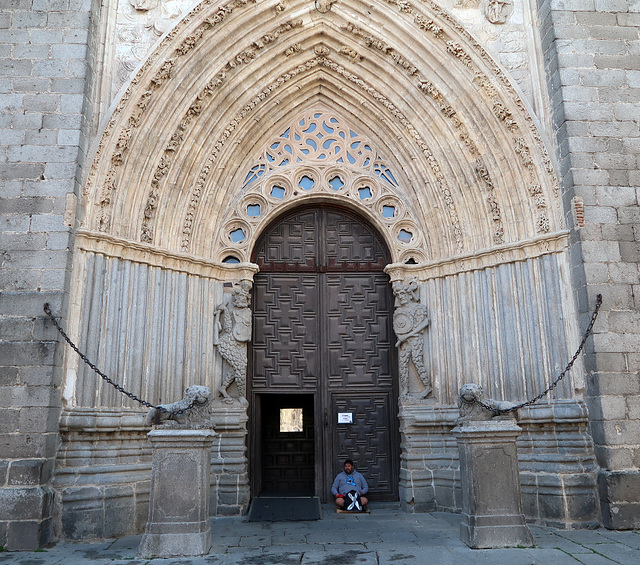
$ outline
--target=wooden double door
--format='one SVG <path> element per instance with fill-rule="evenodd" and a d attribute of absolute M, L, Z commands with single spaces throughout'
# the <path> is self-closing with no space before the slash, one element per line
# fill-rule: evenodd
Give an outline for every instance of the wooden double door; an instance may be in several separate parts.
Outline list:
<path fill-rule="evenodd" d="M 396 500 L 398 495 L 399 439 L 397 416 L 397 386 L 394 338 L 392 327 L 393 299 L 388 278 L 382 269 L 390 262 L 386 246 L 376 231 L 353 212 L 331 207 L 314 207 L 291 212 L 269 228 L 257 244 L 253 260 L 260 265 L 260 272 L 255 276 L 253 306 L 254 316 L 249 385 L 250 405 L 250 452 L 253 495 L 270 494 L 292 495 L 313 493 L 326 502 L 333 477 L 341 470 L 343 460 L 349 456 L 366 477 L 376 500 Z M 285 408 L 303 408 L 302 428 L 297 431 L 280 431 L 280 413 Z"/>

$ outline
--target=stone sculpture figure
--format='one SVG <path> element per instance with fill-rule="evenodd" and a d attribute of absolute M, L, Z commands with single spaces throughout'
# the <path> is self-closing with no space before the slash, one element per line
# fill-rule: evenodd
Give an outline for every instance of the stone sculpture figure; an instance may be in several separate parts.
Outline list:
<path fill-rule="evenodd" d="M 484 14 L 488 21 L 494 24 L 505 24 L 513 10 L 513 0 L 486 0 L 484 7 Z"/>
<path fill-rule="evenodd" d="M 252 315 L 250 307 L 250 298 L 251 282 L 243 281 L 234 288 L 230 302 L 219 306 L 216 310 L 214 322 L 214 334 L 213 345 L 217 347 L 220 354 L 224 360 L 231 368 L 231 372 L 223 377 L 222 385 L 218 388 L 218 392 L 225 402 L 234 402 L 228 391 L 230 385 L 235 381 L 238 391 L 239 400 L 246 396 L 247 344 L 251 338 L 251 329 Z"/>
<path fill-rule="evenodd" d="M 424 347 L 423 334 L 429 323 L 427 308 L 419 302 L 417 281 L 406 282 L 400 281 L 395 281 L 392 286 L 396 301 L 396 307 L 393 317 L 393 327 L 398 339 L 396 345 L 399 349 L 399 365 L 401 389 L 401 395 L 406 398 L 410 398 L 409 387 L 409 363 L 412 362 L 425 389 L 417 397 L 426 398 L 432 391 L 431 381 L 424 363 Z"/>
<path fill-rule="evenodd" d="M 482 386 L 474 383 L 467 383 L 462 386 L 459 392 L 458 401 L 459 415 L 456 424 L 464 424 L 465 422 L 490 420 L 494 418 L 509 419 L 515 418 L 515 411 L 504 413 L 499 411 L 512 408 L 515 404 L 508 401 L 499 401 L 486 397 Z"/>
<path fill-rule="evenodd" d="M 165 427 L 187 428 L 192 429 L 213 428 L 210 399 L 211 391 L 208 387 L 195 385 L 187 388 L 184 392 L 184 398 L 171 404 L 159 405 L 164 411 L 153 408 L 149 410 L 145 418 L 145 426 L 158 425 Z"/>

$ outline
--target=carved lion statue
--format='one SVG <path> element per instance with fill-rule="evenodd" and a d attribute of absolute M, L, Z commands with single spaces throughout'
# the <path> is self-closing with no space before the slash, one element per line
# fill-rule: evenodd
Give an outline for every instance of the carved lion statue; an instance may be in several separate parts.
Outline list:
<path fill-rule="evenodd" d="M 490 420 L 497 417 L 506 418 L 515 418 L 515 411 L 504 413 L 500 411 L 511 409 L 515 404 L 508 401 L 499 401 L 486 397 L 483 388 L 479 385 L 472 383 L 467 383 L 462 386 L 459 392 L 458 400 L 459 416 L 456 423 L 461 423 L 471 421 L 485 420 Z M 484 407 L 489 406 L 490 410 Z"/>
<path fill-rule="evenodd" d="M 155 407 L 150 409 L 145 418 L 145 426 L 158 425 L 167 425 L 167 427 L 206 428 L 212 428 L 211 419 L 210 402 L 211 391 L 208 387 L 195 385 L 187 388 L 182 399 L 171 404 L 159 405 L 167 411 L 157 410 Z"/>

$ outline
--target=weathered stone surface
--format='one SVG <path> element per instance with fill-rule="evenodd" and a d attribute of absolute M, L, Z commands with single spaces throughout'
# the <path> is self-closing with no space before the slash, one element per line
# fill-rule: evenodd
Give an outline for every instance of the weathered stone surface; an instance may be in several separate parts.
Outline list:
<path fill-rule="evenodd" d="M 215 435 L 212 430 L 156 429 L 149 432 L 148 437 L 153 446 L 153 455 L 149 518 L 139 548 L 139 555 L 143 557 L 178 557 L 204 555 L 208 553 L 212 543 L 209 513 L 210 471 L 211 449 Z M 176 485 L 176 479 L 179 475 L 181 484 Z"/>
<path fill-rule="evenodd" d="M 512 419 L 502 420 L 495 418 L 489 421 L 466 421 L 454 429 L 453 433 L 457 439 L 460 456 L 460 471 L 462 498 L 461 540 L 471 547 L 476 549 L 520 546 L 533 546 L 533 538 L 526 524 L 522 509 L 516 441 L 521 430 Z"/>

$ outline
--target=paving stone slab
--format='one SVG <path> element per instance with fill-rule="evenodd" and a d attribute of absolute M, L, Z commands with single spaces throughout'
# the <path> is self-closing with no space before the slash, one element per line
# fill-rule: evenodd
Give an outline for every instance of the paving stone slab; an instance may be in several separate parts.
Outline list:
<path fill-rule="evenodd" d="M 345 548 L 341 551 L 337 550 L 318 552 L 313 551 L 305 553 L 299 565 L 343 565 L 347 564 L 352 565 L 378 565 L 378 558 L 376 553 Z"/>

